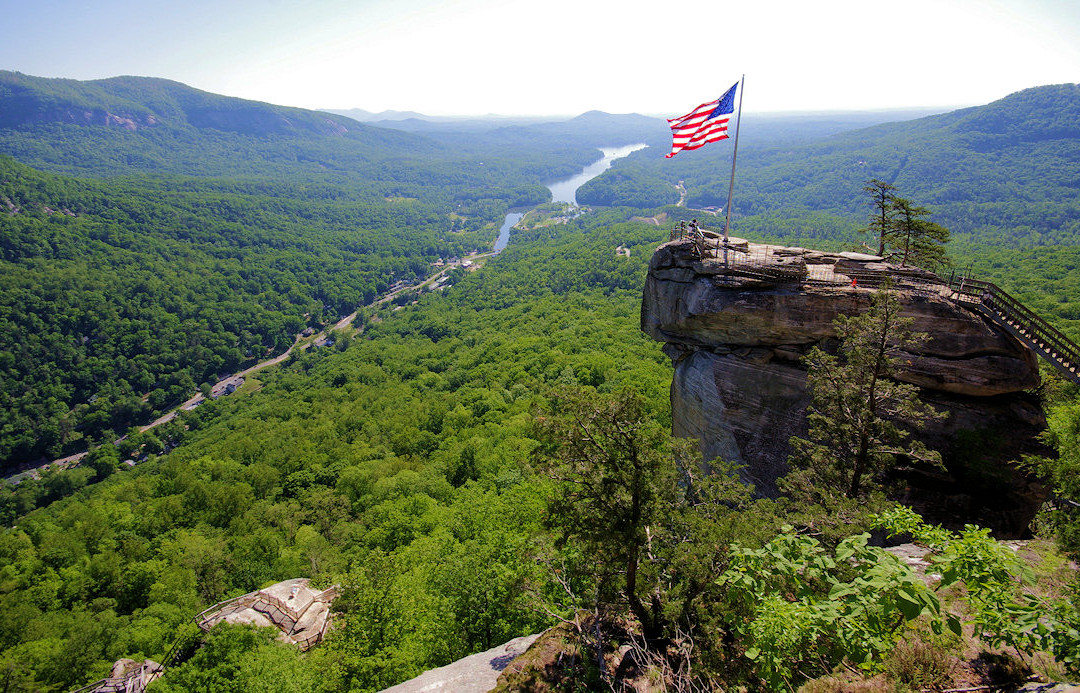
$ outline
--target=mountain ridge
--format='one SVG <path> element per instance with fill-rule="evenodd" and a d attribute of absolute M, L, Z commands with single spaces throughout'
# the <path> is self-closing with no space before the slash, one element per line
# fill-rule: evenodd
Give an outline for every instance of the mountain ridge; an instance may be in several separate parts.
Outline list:
<path fill-rule="evenodd" d="M 199 128 L 212 128 L 254 134 L 280 134 L 305 131 L 328 136 L 343 136 L 352 131 L 362 131 L 368 127 L 346 117 L 233 97 L 222 96 L 194 88 L 176 81 L 156 77 L 123 76 L 84 81 L 56 78 L 41 78 L 0 70 L 0 97 L 7 107 L 0 113 L 0 127 L 16 127 L 53 122 L 93 124 L 111 116 L 136 127 L 153 127 L 169 121 Z"/>
<path fill-rule="evenodd" d="M 1080 230 L 1074 222 L 1080 214 L 1076 201 L 1080 173 L 1080 84 L 1061 84 L 1021 90 L 988 104 L 900 122 L 880 124 L 831 135 L 820 140 L 771 146 L 743 128 L 743 137 L 750 136 L 747 148 L 740 148 L 734 211 L 735 223 L 760 214 L 822 212 L 861 222 L 865 204 L 862 186 L 873 177 L 896 185 L 902 194 L 930 207 L 954 233 L 969 233 L 1013 219 L 1012 225 L 1029 227 L 1042 238 L 1072 238 Z M 591 190 L 602 191 L 609 204 L 625 204 L 633 198 L 634 206 L 649 206 L 639 194 L 645 183 L 671 185 L 685 180 L 688 206 L 701 207 L 726 204 L 732 146 L 714 145 L 666 161 L 640 154 L 620 162 L 579 190 L 579 199 L 590 200 Z M 619 192 L 618 176 L 628 179 L 625 196 Z M 1029 204 L 1025 210 L 1012 209 L 1020 201 Z M 664 204 L 664 198 L 657 197 L 653 204 Z"/>
<path fill-rule="evenodd" d="M 118 77 L 89 81 L 34 77 L 0 70 L 0 151 L 37 168 L 63 174 L 116 175 L 135 171 L 205 176 L 278 175 L 287 169 L 292 171 L 342 173 L 370 166 L 373 161 L 418 154 L 445 157 L 446 146 L 424 137 L 363 124 L 343 116 L 212 94 L 173 81 L 149 77 Z"/>

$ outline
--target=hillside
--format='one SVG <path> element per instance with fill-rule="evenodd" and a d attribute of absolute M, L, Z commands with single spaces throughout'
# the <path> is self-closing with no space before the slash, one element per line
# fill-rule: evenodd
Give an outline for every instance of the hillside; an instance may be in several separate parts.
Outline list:
<path fill-rule="evenodd" d="M 672 432 L 672 355 L 641 333 L 642 290 L 650 258 L 673 224 L 699 213 L 680 207 L 591 209 L 576 215 L 541 204 L 526 216 L 505 252 L 453 273 L 452 285 L 372 306 L 324 348 L 309 349 L 257 374 L 237 393 L 208 402 L 145 434 L 128 428 L 215 375 L 282 350 L 300 327 L 326 325 L 401 279 L 423 276 L 443 256 L 489 248 L 505 210 L 548 200 L 542 182 L 590 161 L 608 136 L 654 127 L 649 119 L 592 113 L 568 123 L 502 127 L 476 136 L 394 133 L 405 149 L 381 146 L 379 129 L 325 132 L 336 117 L 190 93 L 180 84 L 137 78 L 74 83 L 20 77 L 22 122 L 1 129 L 0 182 L 0 439 L 11 461 L 102 441 L 79 466 L 0 488 L 0 607 L 8 619 L 0 637 L 0 677 L 13 690 L 69 690 L 104 676 L 118 658 L 174 660 L 152 691 L 374 692 L 452 660 L 563 622 L 566 679 L 580 690 L 608 689 L 615 675 L 703 690 L 788 690 L 836 672 L 892 690 L 971 687 L 995 682 L 989 669 L 1079 676 L 1075 567 L 1044 545 L 1032 573 L 985 530 L 928 528 L 884 500 L 885 475 L 867 477 L 863 495 L 848 497 L 828 468 L 831 450 L 815 453 L 821 465 L 777 481 L 777 498 L 756 498 L 727 460 L 702 460 Z M 299 576 L 340 590 L 328 639 L 305 654 L 275 642 L 269 633 L 227 624 L 198 633 L 190 618 L 222 599 Z M 1052 380 L 1041 390 L 1059 463 L 1029 458 L 1061 498 L 1077 502 L 1077 391 Z M 999 255 L 963 241 L 982 263 L 1062 274 L 1028 286 L 1055 318 L 1078 306 L 1059 288 L 1078 279 L 1065 237 L 1061 245 Z M 777 235 L 809 229 L 839 245 L 864 214 L 858 177 L 850 208 L 775 207 L 737 221 Z M 964 430 L 944 444 L 989 485 L 1003 483 L 983 453 L 1010 430 Z M 937 584 L 871 545 L 886 534 L 883 523 L 928 544 Z M 1080 556 L 1076 516 L 1066 503 L 1041 513 L 1033 529 Z M 825 118 L 808 129 L 786 120 L 772 123 L 786 147 L 763 156 L 815 147 L 813 127 L 846 129 L 862 120 Z M 649 190 L 674 189 L 649 159 L 665 150 L 651 146 L 618 168 Z M 918 461 L 885 451 L 874 460 L 903 472 Z M 756 369 L 773 354 L 732 344 Z M 950 669 L 959 662 L 986 662 L 987 671 Z M 854 304 L 846 284 L 835 292 L 844 306 Z M 199 102 L 217 114 L 200 121 Z M 987 204 L 1014 204 L 1001 192 Z"/>
<path fill-rule="evenodd" d="M 735 202 L 737 220 L 767 214 L 796 219 L 800 213 L 824 212 L 849 221 L 850 226 L 861 223 L 865 208 L 861 188 L 865 181 L 875 177 L 895 185 L 906 195 L 933 209 L 937 220 L 959 235 L 978 234 L 980 241 L 1023 245 L 1073 243 L 1079 231 L 1080 208 L 1075 198 L 1080 174 L 1080 85 L 1066 84 L 1027 89 L 987 105 L 836 134 L 817 141 L 771 149 L 755 135 L 752 121 L 746 121 L 742 135 L 755 145 L 740 151 Z M 619 163 L 587 187 L 603 188 L 606 177 L 616 177 L 624 167 L 641 177 L 673 184 L 684 179 L 690 207 L 726 204 L 732 146 L 730 141 L 663 161 L 655 150 Z M 744 223 L 755 229 L 762 225 L 750 219 Z"/>
<path fill-rule="evenodd" d="M 31 165 L 67 173 L 113 174 L 136 170 L 204 175 L 271 173 L 274 167 L 307 168 L 320 165 L 339 171 L 348 166 L 362 166 L 373 159 L 406 153 L 436 153 L 440 148 L 432 142 L 364 125 L 345 117 L 210 94 L 173 81 L 142 77 L 120 77 L 90 81 L 38 78 L 11 72 L 0 72 L 0 151 Z M 77 161 L 72 155 L 77 150 L 81 155 Z"/>
<path fill-rule="evenodd" d="M 196 176 L 282 178 L 294 175 L 345 184 L 357 178 L 368 181 L 385 180 L 390 184 L 407 185 L 417 179 L 417 158 L 433 167 L 449 161 L 456 176 L 473 175 L 489 185 L 507 176 L 509 166 L 542 180 L 570 174 L 593 156 L 590 150 L 606 141 L 570 145 L 550 139 L 543 142 L 533 139 L 528 150 L 519 149 L 511 165 L 504 157 L 481 146 L 467 155 L 422 136 L 366 125 L 340 115 L 268 104 L 207 93 L 170 80 L 142 77 L 120 77 L 90 81 L 39 78 L 0 70 L 0 152 L 39 169 L 74 175 L 177 174 Z"/>

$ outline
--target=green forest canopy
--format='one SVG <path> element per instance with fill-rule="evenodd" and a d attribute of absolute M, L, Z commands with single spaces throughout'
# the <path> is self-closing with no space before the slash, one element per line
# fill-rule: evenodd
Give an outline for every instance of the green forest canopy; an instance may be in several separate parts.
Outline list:
<path fill-rule="evenodd" d="M 532 420 L 556 389 L 584 385 L 606 395 L 630 386 L 642 394 L 652 422 L 669 427 L 669 359 L 637 329 L 644 266 L 667 229 L 624 220 L 656 209 L 613 209 L 520 233 L 506 252 L 444 293 L 423 295 L 418 304 L 381 310 L 361 337 L 294 357 L 285 367 L 260 374 L 262 389 L 205 405 L 137 442 L 151 458 L 121 473 L 117 448 L 106 444 L 83 466 L 0 492 L 0 603 L 9 621 L 0 642 L 0 670 L 13 687 L 72 687 L 103 676 L 117 657 L 163 657 L 190 616 L 219 599 L 298 575 L 343 584 L 342 628 L 306 657 L 240 629 L 213 633 L 201 654 L 162 679 L 162 690 L 252 687 L 271 671 L 282 690 L 378 690 L 420 672 L 549 624 L 536 601 L 566 608 L 551 574 L 533 559 L 548 537 L 541 523 L 551 484 L 532 465 L 540 444 Z M 281 349 L 304 321 L 326 321 L 383 289 L 393 279 L 421 275 L 434 258 L 488 244 L 506 207 L 546 200 L 539 172 L 575 166 L 589 152 L 543 149 L 525 163 L 504 150 L 461 161 L 418 139 L 431 158 L 386 159 L 352 175 L 324 168 L 335 150 L 329 141 L 310 149 L 306 134 L 268 137 L 188 123 L 164 135 L 53 123 L 5 128 L 3 151 L 25 154 L 43 169 L 64 163 L 91 180 L 61 177 L 0 158 L 1 194 L 19 213 L 0 216 L 4 245 L 4 343 L 24 350 L 0 357 L 4 378 L 5 411 L 15 411 L 0 432 L 26 442 L 27 425 L 51 441 L 112 429 L 147 413 L 143 387 L 163 403 L 218 369 Z M 966 235 L 952 250 L 957 263 L 974 262 L 1049 317 L 1070 319 L 1074 305 L 1055 290 L 1071 286 L 1074 243 L 1041 244 L 1019 253 Z M 823 242 L 842 244 L 863 214 L 779 206 L 739 220 L 752 233 L 780 235 L 812 228 Z M 745 521 L 744 543 L 764 546 L 779 518 L 766 511 Z M 923 189 L 901 184 L 901 190 L 924 202 Z M 201 144 L 170 153 L 184 137 Z M 555 556 L 580 561 L 571 545 Z M 694 213 L 669 206 L 670 220 Z M 716 609 L 718 620 L 743 613 Z"/>

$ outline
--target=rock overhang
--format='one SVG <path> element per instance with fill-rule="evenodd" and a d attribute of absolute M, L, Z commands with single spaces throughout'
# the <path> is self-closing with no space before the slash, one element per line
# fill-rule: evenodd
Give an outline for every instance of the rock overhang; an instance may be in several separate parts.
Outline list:
<path fill-rule="evenodd" d="M 794 248 L 748 244 L 736 262 L 725 268 L 723 258 L 699 259 L 689 241 L 674 241 L 659 247 L 652 257 L 644 291 L 641 321 L 642 330 L 658 341 L 692 348 L 733 347 L 772 348 L 790 353 L 835 339 L 834 319 L 840 315 L 853 315 L 866 311 L 877 288 L 869 287 L 875 277 L 891 279 L 904 316 L 913 319 L 913 331 L 927 333 L 929 340 L 902 359 L 899 379 L 930 389 L 964 395 L 987 396 L 1026 391 L 1039 385 L 1036 356 L 1017 340 L 978 313 L 950 300 L 944 283 L 936 292 L 933 287 L 934 274 L 919 269 L 898 267 L 873 256 L 850 253 L 831 254 Z M 772 279 L 748 272 L 746 267 L 776 269 L 806 278 L 800 282 L 789 275 Z"/>
<path fill-rule="evenodd" d="M 698 439 L 705 462 L 719 458 L 742 466 L 741 476 L 764 496 L 778 495 L 777 480 L 786 473 L 791 437 L 807 435 L 806 413 L 810 403 L 802 357 L 815 345 L 830 349 L 836 345 L 835 316 L 863 313 L 886 275 L 892 281 L 904 315 L 913 318 L 915 331 L 927 333 L 930 339 L 916 350 L 902 354 L 898 379 L 920 386 L 923 399 L 949 416 L 919 432 L 917 437 L 943 453 L 949 473 L 911 471 L 902 483 L 908 490 L 901 499 L 935 521 L 960 526 L 973 520 L 1006 536 L 1021 536 L 1045 496 L 1046 488 L 1010 464 L 1025 454 L 1048 454 L 1039 437 L 1046 419 L 1031 389 L 1040 384 L 1035 354 L 983 315 L 952 299 L 943 281 L 922 269 L 892 266 L 877 257 L 743 243 L 739 250 L 729 250 L 727 267 L 714 239 L 706 239 L 705 260 L 700 257 L 701 246 L 685 240 L 666 243 L 653 254 L 644 290 L 640 328 L 661 343 L 674 365 L 671 393 L 673 435 Z M 957 441 L 978 442 L 980 459 L 975 468 L 966 468 Z"/>

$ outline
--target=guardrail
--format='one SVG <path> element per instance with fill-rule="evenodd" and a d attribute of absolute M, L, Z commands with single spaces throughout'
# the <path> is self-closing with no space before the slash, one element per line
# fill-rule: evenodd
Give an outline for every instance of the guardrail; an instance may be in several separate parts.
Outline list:
<path fill-rule="evenodd" d="M 150 683 L 160 677 L 164 669 L 162 665 L 153 663 L 156 668 L 147 666 L 147 662 L 145 661 L 124 675 L 117 677 L 109 677 L 101 679 L 71 692 L 72 693 L 142 693 Z"/>
<path fill-rule="evenodd" d="M 962 277 L 949 280 L 949 288 L 955 292 L 954 301 L 975 304 L 980 311 L 1054 366 L 1068 379 L 1075 383 L 1080 383 L 1080 348 L 1062 333 L 995 284 L 969 277 Z"/>
<path fill-rule="evenodd" d="M 196 615 L 193 620 L 204 631 L 209 630 L 213 624 L 209 624 L 209 620 L 220 621 L 205 616 L 213 611 L 215 617 L 227 610 L 234 612 L 244 608 L 252 608 L 271 617 L 271 621 L 277 624 L 281 624 L 287 632 L 291 631 L 301 616 L 279 599 L 271 595 L 260 592 L 253 592 L 220 602 Z"/>
<path fill-rule="evenodd" d="M 907 271 L 883 271 L 869 272 L 847 269 L 840 272 L 815 274 L 802 263 L 793 263 L 788 266 L 769 261 L 763 256 L 721 246 L 717 238 L 692 225 L 673 228 L 670 239 L 690 239 L 699 258 L 719 258 L 723 252 L 724 275 L 741 276 L 768 282 L 818 286 L 848 286 L 879 289 L 887 280 L 894 287 L 925 297 L 939 295 L 959 304 L 966 304 L 997 324 L 1053 366 L 1070 381 L 1080 384 L 1080 348 L 1062 333 L 995 284 L 968 276 L 952 276 L 948 279 L 929 273 L 920 275 Z"/>

